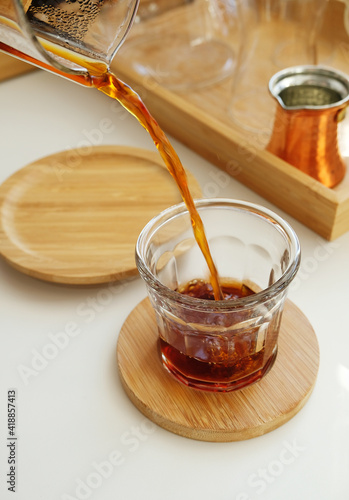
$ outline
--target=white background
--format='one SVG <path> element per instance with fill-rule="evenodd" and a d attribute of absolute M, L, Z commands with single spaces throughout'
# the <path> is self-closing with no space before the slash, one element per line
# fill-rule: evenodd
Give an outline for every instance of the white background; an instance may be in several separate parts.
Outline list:
<path fill-rule="evenodd" d="M 67 500 L 87 498 L 98 500 L 179 500 L 292 500 L 296 499 L 341 500 L 349 497 L 348 461 L 349 437 L 349 330 L 348 323 L 349 299 L 349 233 L 329 243 L 233 179 L 217 175 L 220 171 L 174 140 L 172 141 L 186 167 L 197 177 L 205 194 L 242 199 L 263 204 L 281 215 L 293 225 L 300 239 L 303 259 L 300 273 L 288 297 L 306 314 L 316 332 L 320 346 L 320 369 L 315 389 L 309 401 L 297 416 L 280 428 L 262 437 L 242 442 L 216 444 L 184 439 L 152 424 L 130 403 L 121 386 L 116 367 L 116 345 L 119 331 L 126 317 L 146 294 L 145 287 L 139 278 L 117 286 L 112 300 L 103 305 L 98 294 L 101 289 L 77 289 L 41 282 L 21 274 L 0 259 L 0 499 L 35 500 Z M 0 84 L 0 182 L 30 162 L 58 151 L 78 146 L 86 137 L 84 132 L 98 129 L 102 119 L 109 118 L 114 125 L 112 132 L 103 136 L 103 143 L 135 146 L 156 150 L 142 127 L 116 104 L 97 91 L 84 88 L 47 73 L 36 72 Z M 19 365 L 31 366 L 34 350 L 41 352 L 50 341 L 50 335 L 63 331 L 70 322 L 75 322 L 79 332 L 36 376 L 29 376 L 26 386 L 18 371 Z M 7 390 L 17 388 L 16 494 L 7 491 Z M 91 299 L 98 303 L 98 311 L 90 310 Z M 88 317 L 80 315 L 81 308 L 90 309 Z"/>

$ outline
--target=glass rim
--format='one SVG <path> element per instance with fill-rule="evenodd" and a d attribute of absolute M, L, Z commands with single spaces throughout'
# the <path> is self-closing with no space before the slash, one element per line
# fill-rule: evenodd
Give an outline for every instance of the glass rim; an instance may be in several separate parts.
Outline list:
<path fill-rule="evenodd" d="M 194 200 L 196 208 L 230 207 L 260 216 L 281 229 L 284 236 L 288 241 L 291 252 L 290 262 L 280 278 L 267 288 L 248 296 L 233 300 L 218 300 L 200 299 L 183 294 L 166 286 L 154 275 L 146 264 L 143 257 L 146 242 L 156 229 L 162 224 L 186 213 L 190 217 L 185 203 L 176 204 L 164 210 L 150 220 L 143 228 L 137 240 L 135 251 L 136 263 L 140 275 L 149 286 L 174 301 L 195 309 L 207 308 L 221 310 L 241 308 L 265 301 L 275 296 L 284 290 L 291 282 L 297 273 L 300 263 L 300 245 L 299 240 L 294 230 L 289 223 L 272 211 L 260 205 L 241 200 L 222 198 L 211 198 Z"/>

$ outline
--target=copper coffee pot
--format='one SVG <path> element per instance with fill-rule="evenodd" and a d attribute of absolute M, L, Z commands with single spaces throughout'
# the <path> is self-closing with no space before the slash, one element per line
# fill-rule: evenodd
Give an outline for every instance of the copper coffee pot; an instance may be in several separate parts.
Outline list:
<path fill-rule="evenodd" d="M 272 135 L 267 150 L 316 179 L 326 186 L 331 188 L 338 184 L 345 175 L 346 167 L 338 149 L 337 130 L 338 122 L 344 118 L 349 99 L 349 80 L 346 75 L 333 69 L 317 66 L 297 66 L 280 71 L 272 77 L 269 83 L 269 90 L 278 103 Z"/>

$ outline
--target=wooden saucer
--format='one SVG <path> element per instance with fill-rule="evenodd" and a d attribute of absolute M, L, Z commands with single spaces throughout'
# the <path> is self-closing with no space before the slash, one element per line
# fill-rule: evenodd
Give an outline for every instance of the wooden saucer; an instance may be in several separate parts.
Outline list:
<path fill-rule="evenodd" d="M 278 355 L 273 368 L 261 381 L 242 390 L 228 393 L 212 393 L 200 391 L 187 387 L 173 378 L 162 366 L 157 347 L 158 335 L 154 312 L 150 304 L 149 299 L 145 299 L 133 310 L 123 325 L 118 339 L 117 356 L 119 371 L 124 388 L 129 398 L 138 409 L 151 420 L 163 428 L 182 436 L 204 441 L 223 442 L 244 440 L 265 434 L 281 426 L 297 414 L 307 401 L 315 385 L 319 364 L 319 349 L 316 336 L 309 322 L 302 312 L 290 301 L 286 301 L 279 337 Z"/>
<path fill-rule="evenodd" d="M 134 257 L 135 244 L 140 231 L 151 218 L 166 208 L 182 201 L 177 187 L 158 153 L 134 148 L 114 146 L 90 147 L 87 151 L 78 149 L 65 151 L 38 160 L 15 173 L 0 186 L 0 254 L 9 264 L 28 275 L 48 281 L 74 285 L 102 284 L 128 277 L 137 273 Z M 201 198 L 201 191 L 195 179 L 188 173 L 189 184 L 194 198 Z"/>

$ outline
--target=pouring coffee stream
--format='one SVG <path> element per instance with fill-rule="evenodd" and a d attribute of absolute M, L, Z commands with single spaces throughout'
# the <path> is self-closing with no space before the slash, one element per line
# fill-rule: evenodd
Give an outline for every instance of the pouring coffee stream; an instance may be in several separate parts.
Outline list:
<path fill-rule="evenodd" d="M 219 277 L 210 250 L 206 236 L 203 223 L 199 214 L 195 207 L 194 201 L 189 190 L 187 176 L 182 164 L 172 145 L 163 131 L 148 110 L 136 92 L 135 92 L 127 85 L 117 78 L 112 73 L 108 72 L 102 77 L 95 79 L 95 85 L 98 90 L 115 99 L 131 113 L 147 131 L 152 138 L 168 170 L 176 182 L 190 215 L 194 235 L 208 266 L 210 273 L 210 281 L 213 289 L 215 300 L 222 300 L 223 296 L 219 282 Z"/>
<path fill-rule="evenodd" d="M 46 40 L 41 37 L 39 42 L 33 30 L 36 24 L 50 21 L 47 13 L 51 11 L 55 2 L 46 2 L 51 8 L 40 13 L 39 7 L 43 2 L 29 1 L 25 4 L 31 14 L 39 12 L 39 22 L 36 18 L 34 24 L 29 22 L 23 9 L 17 6 L 17 14 L 22 25 L 25 24 L 24 34 L 34 43 L 36 51 L 44 58 L 29 53 L 23 52 L 18 47 L 14 47 L 5 43 L 0 39 L 0 50 L 47 70 L 57 74 L 82 85 L 95 88 L 117 101 L 138 120 L 150 135 L 162 158 L 177 185 L 190 214 L 194 237 L 206 261 L 210 275 L 210 281 L 213 291 L 215 300 L 222 300 L 223 296 L 216 267 L 212 257 L 201 218 L 196 209 L 188 184 L 187 175 L 179 158 L 167 137 L 136 92 L 109 71 L 109 64 L 97 59 L 86 56 L 83 50 L 78 52 L 72 51 L 64 43 L 57 46 L 50 37 Z M 123 36 L 119 36 L 120 41 L 115 45 L 113 56 L 129 29 L 127 27 Z M 0 9 L 0 25 L 2 11 L 12 3 L 7 1 Z M 68 20 L 74 24 L 74 10 L 68 15 Z M 137 5 L 137 0 L 129 0 L 135 9 Z M 127 15 L 131 24 L 135 10 L 132 15 Z M 8 9 L 7 12 L 11 12 L 11 18 L 15 17 L 13 12 Z M 15 5 L 21 0 L 14 0 Z M 55 21 L 59 19 L 56 14 Z M 74 38 L 79 39 L 75 33 Z M 84 26 L 85 31 L 89 30 Z M 60 2 L 64 4 L 69 2 Z"/>

